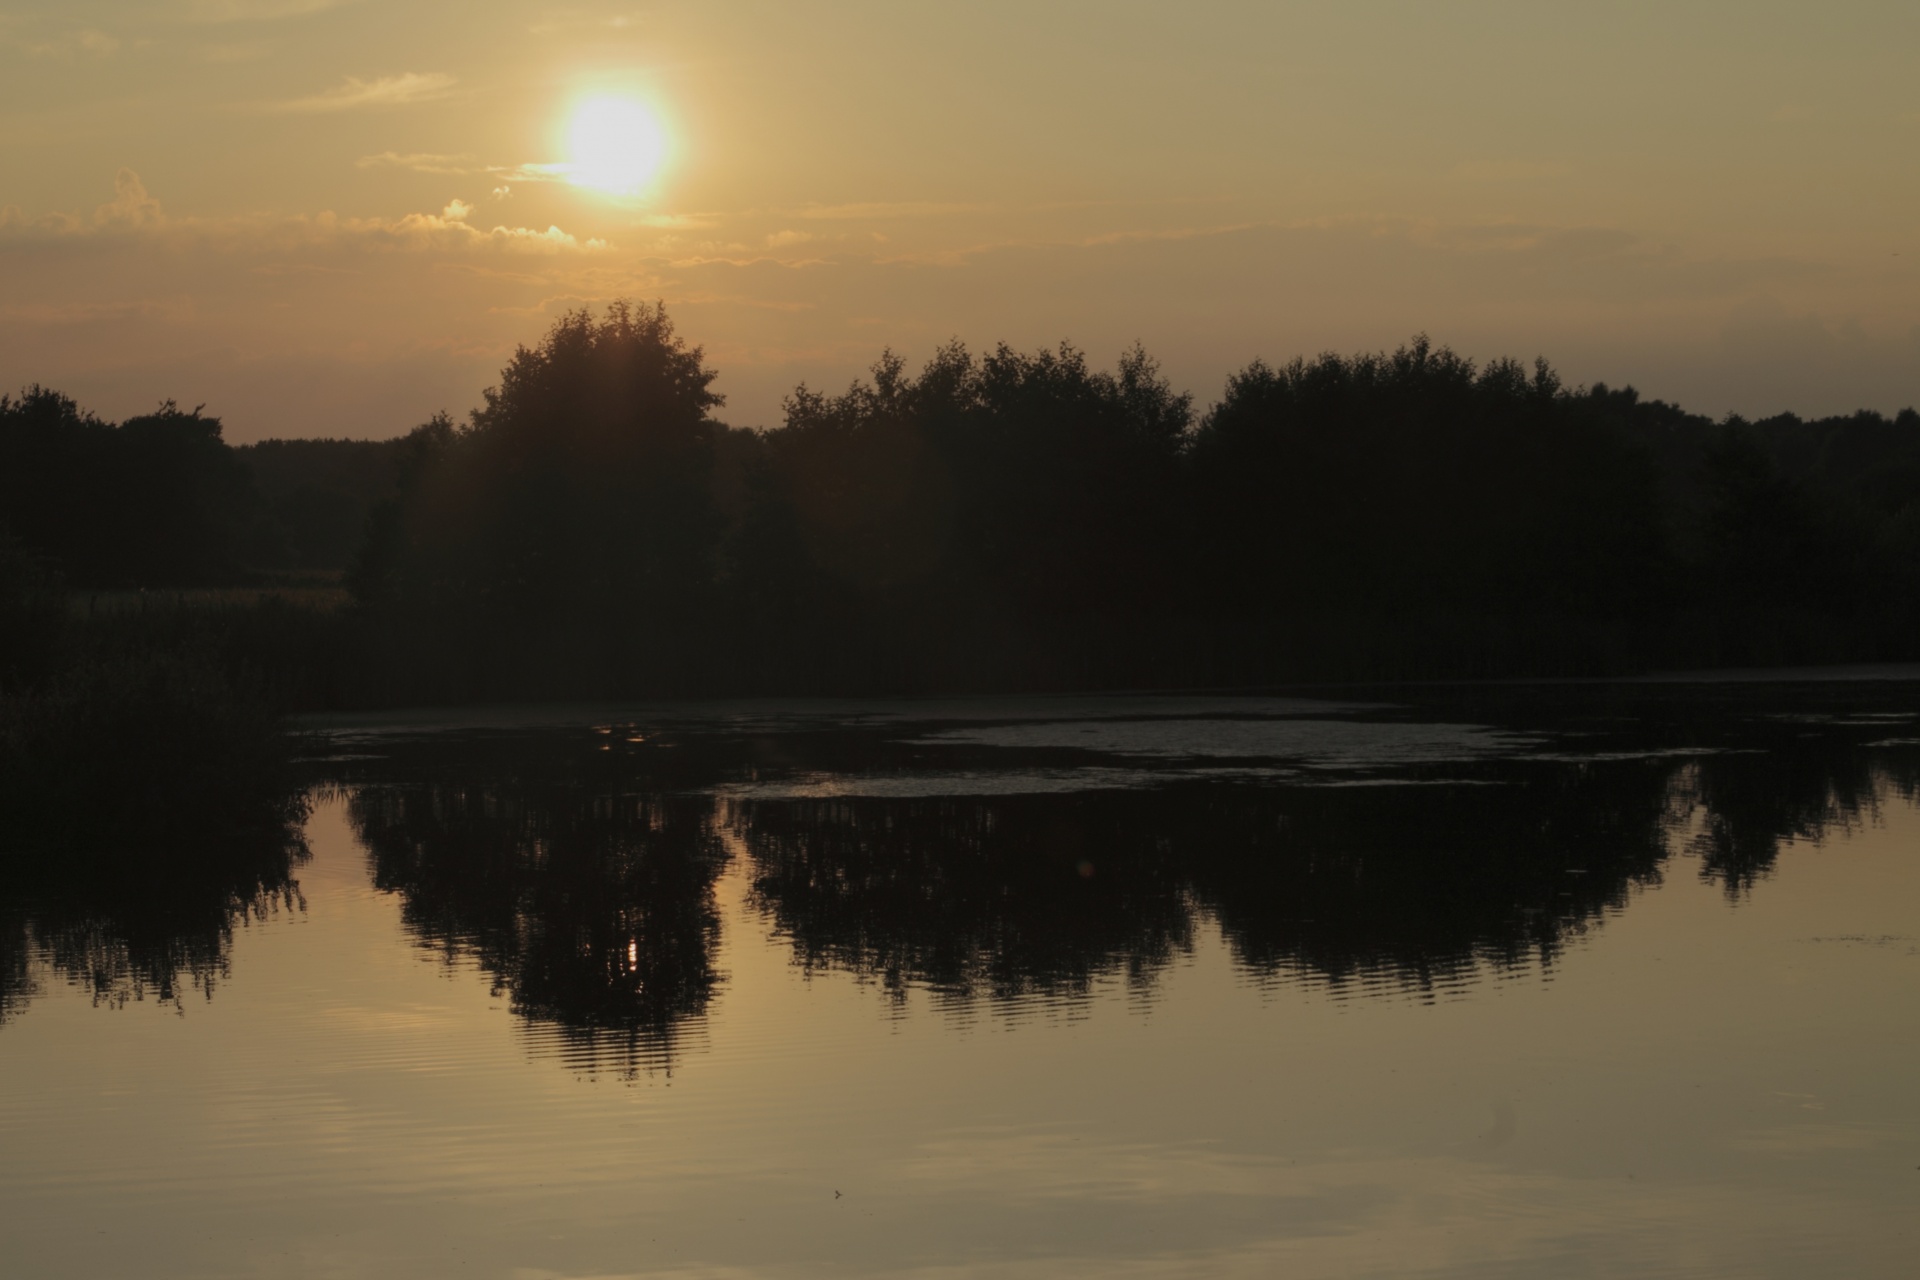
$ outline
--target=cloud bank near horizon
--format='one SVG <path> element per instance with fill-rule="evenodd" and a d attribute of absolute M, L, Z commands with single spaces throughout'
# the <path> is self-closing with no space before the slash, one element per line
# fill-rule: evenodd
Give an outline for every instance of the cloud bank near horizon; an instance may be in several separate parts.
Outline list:
<path fill-rule="evenodd" d="M 538 16 L 504 0 L 383 6 L 340 0 L 21 0 L 0 17 L 0 313 L 0 387 L 48 382 L 115 416 L 171 396 L 222 412 L 236 439 L 289 434 L 387 435 L 476 402 L 516 344 L 536 341 L 560 310 L 626 297 L 663 300 L 720 371 L 732 422 L 772 425 L 793 385 L 842 386 L 890 346 L 915 361 L 949 338 L 1032 347 L 1070 339 L 1104 362 L 1138 339 L 1204 404 L 1249 360 L 1392 347 L 1420 331 L 1478 358 L 1547 356 L 1569 380 L 1625 383 L 1710 414 L 1890 410 L 1920 400 L 1920 168 L 1891 161 L 1920 145 L 1907 51 L 1920 42 L 1920 9 L 1888 0 L 1837 0 L 1820 11 L 1736 0 L 1548 9 L 1516 0 L 1390 6 L 1203 0 L 1184 6 L 1041 6 L 985 0 L 961 9 L 881 4 L 584 0 Z M 646 105 L 662 125 L 664 167 L 643 191 L 578 183 L 581 104 L 610 96 Z"/>
<path fill-rule="evenodd" d="M 128 414 L 170 396 L 223 415 L 235 440 L 298 435 L 392 436 L 442 408 L 465 412 L 518 344 L 535 342 L 561 312 L 622 297 L 660 298 L 719 370 L 730 422 L 776 426 L 781 398 L 799 382 L 834 388 L 857 376 L 888 346 L 917 361 L 948 338 L 1031 347 L 1071 341 L 1105 363 L 1137 339 L 1204 405 L 1248 361 L 1393 346 L 1420 331 L 1475 357 L 1546 355 L 1571 380 L 1627 384 L 1711 414 L 1893 410 L 1910 402 L 1920 364 L 1920 331 L 1875 332 L 1822 313 L 1818 303 L 1871 287 L 1818 264 L 1784 258 L 1715 256 L 1596 227 L 1449 226 L 1395 218 L 1227 225 L 1055 239 L 1004 238 L 955 249 L 899 244 L 899 211 L 834 214 L 835 236 L 791 232 L 792 211 L 652 219 L 612 240 L 495 221 L 457 197 L 441 210 L 389 217 L 171 218 L 134 173 L 121 173 L 114 200 L 86 215 L 0 216 L 0 269 L 16 285 L 0 308 L 0 382 L 55 384 L 108 415 Z"/>

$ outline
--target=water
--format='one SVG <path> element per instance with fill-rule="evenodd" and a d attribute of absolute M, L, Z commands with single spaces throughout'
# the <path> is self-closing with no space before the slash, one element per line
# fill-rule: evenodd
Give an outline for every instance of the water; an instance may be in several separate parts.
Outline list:
<path fill-rule="evenodd" d="M 177 877 L 176 892 L 9 906 L 0 969 L 0 1272 L 21 1277 L 1498 1276 L 1909 1276 L 1920 1241 L 1920 686 L 1885 683 L 1445 690 L 1338 700 L 1172 699 L 560 709 L 322 723 L 312 746 L 313 816 L 278 866 Z"/>

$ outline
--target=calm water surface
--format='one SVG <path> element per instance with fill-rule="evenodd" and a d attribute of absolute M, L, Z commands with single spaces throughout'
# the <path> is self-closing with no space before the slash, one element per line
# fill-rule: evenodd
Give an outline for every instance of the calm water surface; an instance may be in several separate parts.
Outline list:
<path fill-rule="evenodd" d="M 1912 1276 L 1920 1236 L 1920 686 L 1883 682 L 1443 691 L 1345 700 L 1131 699 L 544 710 L 317 725 L 305 839 L 257 864 L 181 877 L 175 891 L 0 908 L 0 1273 L 21 1277 L 1502 1276 Z"/>

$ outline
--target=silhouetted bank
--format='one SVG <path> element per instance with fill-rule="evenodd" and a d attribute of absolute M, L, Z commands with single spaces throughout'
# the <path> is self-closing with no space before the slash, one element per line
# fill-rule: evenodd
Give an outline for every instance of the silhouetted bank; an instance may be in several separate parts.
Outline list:
<path fill-rule="evenodd" d="M 293 769 L 294 740 L 281 729 L 264 681 L 248 676 L 245 638 L 265 633 L 216 615 L 179 612 L 163 618 L 134 615 L 84 625 L 49 578 L 15 549 L 0 543 L 0 1019 L 22 991 L 25 955 L 37 947 L 64 974 L 108 1001 L 152 993 L 172 1000 L 186 983 L 208 992 L 225 968 L 226 949 L 235 922 L 298 896 L 291 872 L 304 854 L 299 829 L 306 812 L 305 788 Z"/>
<path fill-rule="evenodd" d="M 1564 387 L 1546 364 L 1474 363 L 1420 339 L 1394 353 L 1249 366 L 1203 415 L 1135 349 L 1112 372 L 1091 369 L 1079 352 L 943 349 L 916 375 L 891 353 L 841 395 L 796 389 L 777 430 L 728 428 L 702 352 L 679 339 L 663 309 L 616 304 L 602 316 L 574 312 L 512 360 L 466 425 L 441 416 L 397 442 L 285 441 L 227 450 L 216 420 L 174 407 L 112 427 L 40 388 L 0 402 L 0 471 L 6 532 L 40 569 L 75 587 L 245 583 L 264 570 L 347 570 L 356 606 L 323 615 L 269 602 L 224 605 L 213 620 L 117 621 L 122 631 L 191 632 L 281 706 L 310 708 L 509 697 L 1201 687 L 1318 679 L 1619 673 L 1645 668 L 1920 658 L 1920 415 L 1714 422 L 1623 389 Z"/>

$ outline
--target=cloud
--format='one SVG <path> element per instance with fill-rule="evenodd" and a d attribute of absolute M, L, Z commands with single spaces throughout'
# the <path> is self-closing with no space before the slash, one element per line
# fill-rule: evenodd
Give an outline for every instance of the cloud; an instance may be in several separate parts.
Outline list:
<path fill-rule="evenodd" d="M 485 167 L 476 165 L 472 157 L 465 155 L 448 155 L 429 153 L 400 153 L 389 151 L 361 157 L 355 162 L 358 168 L 400 168 L 422 173 L 447 176 L 460 176 L 490 171 Z"/>
<path fill-rule="evenodd" d="M 473 208 L 456 199 L 440 214 L 410 214 L 398 219 L 340 219 L 329 214 L 310 220 L 303 225 L 318 239 L 351 239 L 388 247 L 422 249 L 465 249 L 489 247 L 526 252 L 600 251 L 609 247 L 603 239 L 582 240 L 552 224 L 544 230 L 498 225 L 488 230 L 472 226 L 466 221 Z"/>
<path fill-rule="evenodd" d="M 33 218 L 15 206 L 0 207 L 0 236 L 56 236 L 95 232 L 159 227 L 167 221 L 160 203 L 150 195 L 138 175 L 131 170 L 123 168 L 117 172 L 114 183 L 116 199 L 96 207 L 90 217 L 70 212 L 55 212 Z"/>
<path fill-rule="evenodd" d="M 489 175 L 513 181 L 526 182 L 565 182 L 575 171 L 575 166 L 565 163 L 529 163 L 513 166 L 488 166 L 485 171 Z"/>
<path fill-rule="evenodd" d="M 11 32 L 0 26 L 0 47 L 10 47 L 35 58 L 69 59 L 79 56 L 102 58 L 112 55 L 121 48 L 121 41 L 111 34 L 94 28 L 73 29 L 39 37 Z"/>
<path fill-rule="evenodd" d="M 110 203 L 99 206 L 94 212 L 94 225 L 101 227 L 149 227 L 161 225 L 166 219 L 159 202 L 150 195 L 138 175 L 131 170 L 123 168 L 117 172 L 115 180 L 116 199 Z"/>
<path fill-rule="evenodd" d="M 356 0 L 188 0 L 185 11 L 189 21 L 209 23 L 268 21 L 305 16 L 356 2 Z"/>
<path fill-rule="evenodd" d="M 515 165 L 480 164 L 471 156 L 428 153 L 400 153 L 389 151 L 359 158 L 355 163 L 358 168 L 395 168 L 442 176 L 482 175 L 501 183 L 519 182 L 526 183 L 565 182 L 575 170 L 575 166 L 565 163 L 527 163 Z M 506 189 L 502 187 L 495 194 L 504 194 Z"/>
<path fill-rule="evenodd" d="M 626 30 L 640 25 L 648 16 L 645 11 L 636 9 L 628 12 L 609 14 L 578 10 L 548 10 L 540 20 L 527 26 L 528 33 L 539 36 L 598 30 Z"/>
<path fill-rule="evenodd" d="M 706 213 L 662 213 L 646 215 L 637 219 L 637 225 L 658 230 L 686 230 L 711 228 L 719 225 L 723 215 Z"/>
<path fill-rule="evenodd" d="M 456 82 L 455 77 L 442 73 L 409 73 L 369 80 L 349 76 L 342 85 L 318 94 L 278 104 L 277 110 L 293 112 L 330 112 L 369 107 L 405 105 L 445 97 Z"/>
<path fill-rule="evenodd" d="M 497 167 L 467 156 L 390 153 L 365 158 L 364 166 L 471 172 L 435 181 L 434 199 L 380 218 L 317 213 L 208 217 L 168 213 L 132 172 L 120 175 L 108 203 L 54 216 L 0 210 L 0 385 L 55 384 L 111 415 L 133 412 L 161 395 L 215 405 L 239 439 L 264 434 L 377 434 L 404 429 L 438 407 L 462 408 L 559 309 L 627 296 L 665 299 L 683 330 L 711 353 L 736 424 L 772 424 L 795 382 L 842 386 L 890 343 L 916 361 L 956 334 L 979 348 L 1003 339 L 1025 350 L 1069 338 L 1105 361 L 1139 338 L 1180 386 L 1206 400 L 1251 359 L 1391 347 L 1421 329 L 1473 357 L 1548 355 L 1571 382 L 1628 383 L 1710 414 L 1899 409 L 1920 385 L 1920 291 L 1887 269 L 1739 256 L 1717 241 L 1672 241 L 1610 227 L 1369 219 L 1134 229 L 1124 213 L 1092 226 L 1006 227 L 1004 243 L 974 246 L 941 220 L 880 224 L 900 239 L 876 246 L 857 219 L 805 221 L 780 210 L 600 215 L 597 224 L 540 227 L 537 196 L 502 204 L 483 198 Z"/>
<path fill-rule="evenodd" d="M 980 205 L 932 202 L 870 202 L 833 205 L 815 204 L 785 211 L 790 217 L 827 220 L 850 220 L 916 218 L 979 212 L 988 207 Z"/>
<path fill-rule="evenodd" d="M 123 168 L 115 177 L 115 200 L 98 206 L 90 216 L 59 212 L 32 219 L 11 205 L 0 209 L 0 247 L 9 241 L 94 238 L 116 233 L 141 232 L 160 238 L 171 247 L 186 251 L 271 255 L 354 246 L 377 250 L 463 250 L 494 249 L 534 253 L 597 252 L 610 247 L 604 239 L 578 237 L 551 224 L 548 228 L 471 225 L 475 206 L 456 198 L 437 213 L 414 213 L 395 218 L 343 218 L 331 212 L 300 216 L 211 219 L 169 219 L 135 172 Z"/>
<path fill-rule="evenodd" d="M 489 228 L 469 223 L 474 207 L 456 198 L 439 213 L 414 213 L 395 218 L 344 218 L 330 212 L 286 218 L 173 223 L 169 233 L 183 244 L 199 249 L 253 256 L 362 251 L 462 252 L 496 250 L 518 253 L 555 254 L 597 253 L 611 247 L 604 239 L 578 237 L 552 224 L 545 228 L 498 225 Z"/>

